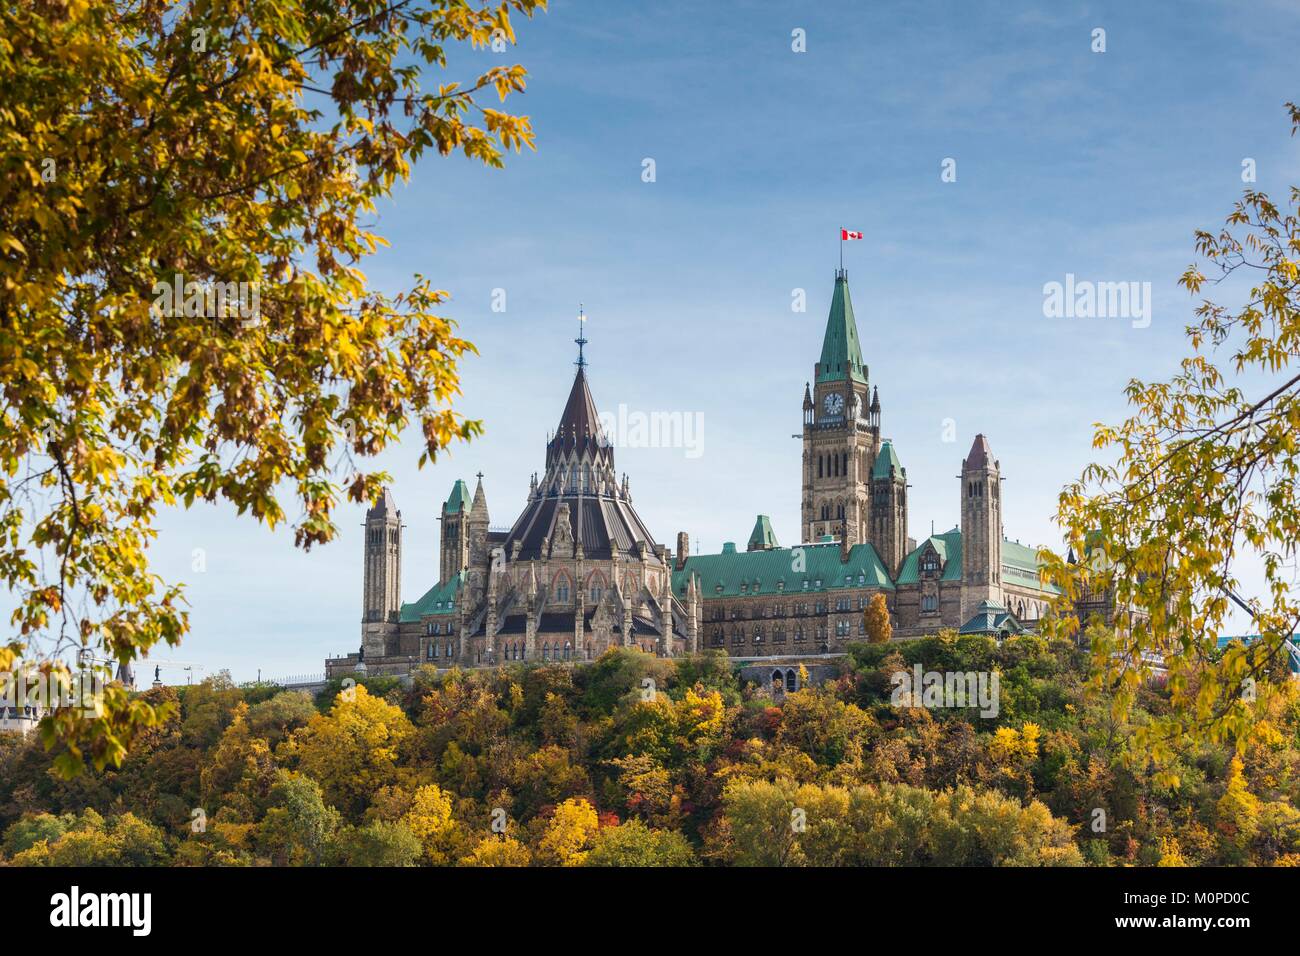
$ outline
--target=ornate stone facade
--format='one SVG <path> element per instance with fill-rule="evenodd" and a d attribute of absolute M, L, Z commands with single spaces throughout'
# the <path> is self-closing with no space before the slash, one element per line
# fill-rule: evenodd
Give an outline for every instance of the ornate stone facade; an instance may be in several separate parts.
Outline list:
<path fill-rule="evenodd" d="M 739 658 L 837 653 L 865 636 L 862 613 L 874 594 L 885 593 L 898 637 L 915 636 L 947 627 L 1008 632 L 1031 626 L 1045 613 L 1054 593 L 1039 581 L 1036 551 L 1004 538 L 1001 470 L 984 435 L 977 435 L 960 469 L 961 525 L 917 543 L 908 537 L 908 476 L 893 441 L 882 436 L 881 402 L 863 359 L 845 272 L 837 272 L 822 350 L 803 396 L 801 544 L 780 548 L 766 515 L 759 515 L 745 551 L 728 543 L 719 554 L 691 556 L 686 532 L 678 532 L 676 554 L 657 544 L 634 510 L 628 480 L 614 473 L 614 450 L 600 426 L 582 357 L 559 426 L 547 443 L 544 474 L 532 477 L 528 502 L 508 531 L 492 531 L 481 476 L 471 500 L 465 481 L 457 481 L 442 508 L 439 581 L 414 603 L 401 604 L 396 590 L 401 568 L 401 521 L 389 492 L 367 513 L 362 651 L 327 661 L 327 673 L 404 673 L 421 664 L 475 666 L 526 660 L 588 661 L 616 644 L 667 656 L 717 648 Z"/>

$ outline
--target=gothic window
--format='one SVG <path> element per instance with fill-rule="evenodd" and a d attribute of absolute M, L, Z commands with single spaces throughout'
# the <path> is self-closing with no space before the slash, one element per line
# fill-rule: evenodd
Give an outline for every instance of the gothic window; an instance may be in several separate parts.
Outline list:
<path fill-rule="evenodd" d="M 544 643 L 543 648 L 543 660 L 550 660 L 550 643 Z"/>
<path fill-rule="evenodd" d="M 722 646 L 724 643 L 724 637 L 722 628 L 718 628 L 713 633 L 712 640 L 713 646 Z"/>
<path fill-rule="evenodd" d="M 437 644 L 429 644 L 427 648 L 426 655 L 428 659 L 435 659 L 437 656 Z"/>
<path fill-rule="evenodd" d="M 806 641 L 806 637 L 803 627 L 796 627 L 794 635 L 794 643 L 803 643 Z"/>
<path fill-rule="evenodd" d="M 565 583 L 560 583 L 557 587 L 557 601 L 562 602 L 567 602 L 569 599 L 569 588 L 567 582 Z"/>
<path fill-rule="evenodd" d="M 571 657 L 571 644 L 567 641 L 564 646 L 563 653 L 564 660 L 569 660 Z"/>
<path fill-rule="evenodd" d="M 937 596 L 931 595 L 924 595 L 921 600 L 921 610 L 924 612 L 933 612 L 937 610 L 938 606 L 938 600 Z"/>
<path fill-rule="evenodd" d="M 734 645 L 742 645 L 744 642 L 744 633 L 742 629 L 738 628 L 733 630 L 731 643 Z"/>
<path fill-rule="evenodd" d="M 449 659 L 452 657 L 452 645 L 449 643 L 445 645 L 445 652 L 444 656 Z"/>
<path fill-rule="evenodd" d="M 792 669 L 786 671 L 786 690 L 789 692 L 793 692 L 798 689 L 797 680 L 797 673 Z"/>
<path fill-rule="evenodd" d="M 921 563 L 921 569 L 923 573 L 936 573 L 939 569 L 939 560 L 936 553 L 932 551 L 928 551 L 922 556 Z"/>
<path fill-rule="evenodd" d="M 602 589 L 598 586 L 592 586 L 590 589 L 590 600 L 592 604 L 599 603 L 602 593 Z"/>
<path fill-rule="evenodd" d="M 762 629 L 756 626 L 753 631 L 752 638 L 755 645 L 761 644 L 763 640 Z"/>
<path fill-rule="evenodd" d="M 774 631 L 772 642 L 774 644 L 784 644 L 785 642 L 786 636 L 784 628 L 779 627 Z"/>
<path fill-rule="evenodd" d="M 820 478 L 824 477 L 823 472 L 823 457 L 819 455 L 818 460 L 817 477 Z"/>

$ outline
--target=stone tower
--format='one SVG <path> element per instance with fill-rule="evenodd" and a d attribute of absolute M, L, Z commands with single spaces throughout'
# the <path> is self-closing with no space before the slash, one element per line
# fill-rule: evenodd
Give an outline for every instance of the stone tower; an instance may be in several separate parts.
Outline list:
<path fill-rule="evenodd" d="M 962 510 L 961 514 L 962 548 L 962 620 L 967 619 L 984 600 L 1002 604 L 1002 527 L 999 463 L 993 459 L 986 437 L 980 433 L 975 439 L 962 467 Z"/>
<path fill-rule="evenodd" d="M 881 445 L 871 473 L 871 519 L 870 540 L 891 577 L 897 577 L 907 553 L 907 494 L 906 473 L 891 442 L 886 440 Z"/>
<path fill-rule="evenodd" d="M 440 543 L 440 570 L 439 583 L 446 583 L 469 566 L 469 521 L 470 501 L 468 489 L 463 480 L 457 480 L 448 498 L 443 504 L 439 520 L 441 524 Z"/>
<path fill-rule="evenodd" d="M 390 492 L 385 488 L 377 503 L 367 511 L 365 525 L 363 589 L 363 650 L 374 656 L 383 656 L 389 637 L 395 637 L 401 605 L 401 517 Z"/>
<path fill-rule="evenodd" d="M 474 497 L 470 509 L 467 525 L 469 564 L 470 568 L 469 581 L 471 592 L 480 597 L 486 594 L 489 581 L 494 577 L 490 565 L 491 557 L 488 552 L 489 513 L 482 481 L 482 474 L 479 473 Z M 481 570 L 486 570 L 488 577 L 484 578 Z"/>
<path fill-rule="evenodd" d="M 845 526 L 853 529 L 854 544 L 865 541 L 869 524 L 871 474 L 880 445 L 878 398 L 873 406 L 868 381 L 868 370 L 863 361 L 845 270 L 838 270 L 820 358 L 814 369 L 814 381 L 806 386 L 803 407 L 803 482 L 801 508 L 802 540 L 814 541 L 824 535 L 838 535 Z"/>

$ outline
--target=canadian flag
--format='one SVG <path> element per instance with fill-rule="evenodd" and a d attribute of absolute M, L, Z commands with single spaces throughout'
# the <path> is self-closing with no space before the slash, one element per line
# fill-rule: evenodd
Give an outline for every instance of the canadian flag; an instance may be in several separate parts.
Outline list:
<path fill-rule="evenodd" d="M 852 231 L 841 228 L 841 240 L 860 240 L 864 238 L 864 234 L 859 231 Z"/>

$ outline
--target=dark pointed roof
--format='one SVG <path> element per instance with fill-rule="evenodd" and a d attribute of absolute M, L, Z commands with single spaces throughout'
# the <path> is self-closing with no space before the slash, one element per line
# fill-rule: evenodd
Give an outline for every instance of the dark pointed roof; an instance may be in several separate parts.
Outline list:
<path fill-rule="evenodd" d="M 613 462 L 612 449 L 600 426 L 599 416 L 587 382 L 584 367 L 579 367 L 555 434 L 548 444 L 547 463 L 548 468 L 554 456 L 561 453 L 579 452 L 602 453 L 608 456 L 608 463 L 612 467 Z"/>
<path fill-rule="evenodd" d="M 522 561 L 546 556 L 545 544 L 554 540 L 563 514 L 567 513 L 568 531 L 573 540 L 580 543 L 587 558 L 609 558 L 616 554 L 633 554 L 639 541 L 653 551 L 658 545 L 633 508 L 629 497 L 613 478 L 613 447 L 601 429 L 598 413 L 588 385 L 584 367 L 579 367 L 555 435 L 547 445 L 547 475 L 503 541 L 506 554 L 515 559 L 514 549 L 517 543 Z M 570 469 L 573 457 L 591 465 L 594 481 L 575 484 Z"/>
<path fill-rule="evenodd" d="M 964 470 L 977 470 L 989 467 L 993 460 L 990 448 L 986 438 L 983 434 L 977 434 L 972 445 L 964 464 Z"/>
<path fill-rule="evenodd" d="M 389 489 L 385 486 L 378 500 L 372 507 L 367 510 L 367 519 L 392 516 L 396 516 L 398 513 L 394 500 Z"/>

